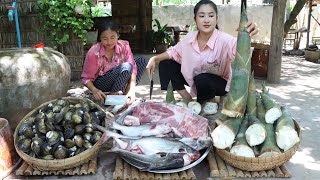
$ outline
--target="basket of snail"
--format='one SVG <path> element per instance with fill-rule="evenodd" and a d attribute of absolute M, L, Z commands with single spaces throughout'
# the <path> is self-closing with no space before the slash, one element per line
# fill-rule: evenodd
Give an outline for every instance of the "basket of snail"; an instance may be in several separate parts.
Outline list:
<path fill-rule="evenodd" d="M 84 98 L 68 97 L 63 97 L 42 104 L 26 115 L 20 122 L 16 128 L 14 134 L 14 145 L 17 152 L 21 158 L 35 168 L 41 171 L 52 170 L 61 170 L 76 167 L 83 164 L 96 157 L 98 153 L 105 135 L 93 126 L 94 123 L 105 126 L 107 116 L 111 116 L 111 114 L 105 111 L 99 106 L 90 100 Z"/>
<path fill-rule="evenodd" d="M 287 150 L 281 150 L 280 152 L 276 153 L 269 151 L 265 154 L 270 154 L 265 156 L 251 157 L 246 157 L 233 154 L 230 152 L 224 149 L 220 149 L 216 148 L 216 153 L 227 163 L 234 167 L 238 168 L 242 170 L 251 171 L 260 171 L 272 169 L 280 166 L 287 162 L 296 152 L 299 147 L 301 139 L 301 130 L 298 124 L 295 120 L 293 120 L 295 127 L 295 129 L 299 138 L 299 140 L 297 143 Z"/>

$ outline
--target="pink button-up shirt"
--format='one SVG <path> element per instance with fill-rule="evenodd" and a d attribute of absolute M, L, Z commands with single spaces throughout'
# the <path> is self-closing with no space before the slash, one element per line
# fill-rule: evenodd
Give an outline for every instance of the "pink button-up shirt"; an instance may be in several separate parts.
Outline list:
<path fill-rule="evenodd" d="M 97 43 L 90 48 L 86 56 L 86 58 L 83 67 L 82 76 L 81 74 L 83 84 L 87 84 L 89 80 L 90 81 L 92 82 L 99 76 L 101 76 L 111 69 L 125 62 L 129 62 L 133 67 L 133 72 L 136 76 L 137 74 L 137 67 L 132 54 L 131 49 L 129 45 L 129 42 L 124 40 L 118 40 L 117 44 L 115 46 L 115 50 L 111 61 L 108 61 L 105 49 L 101 43 Z"/>
<path fill-rule="evenodd" d="M 229 89 L 232 75 L 231 68 L 231 62 L 234 60 L 236 52 L 236 38 L 230 35 L 216 29 L 208 41 L 204 49 L 200 50 L 197 39 L 198 31 L 188 33 L 184 39 L 174 46 L 169 48 L 167 52 L 170 58 L 176 61 L 181 64 L 181 71 L 186 81 L 191 88 L 191 95 L 196 97 L 196 90 L 195 85 L 193 79 L 196 75 L 203 73 L 211 73 L 220 76 L 227 81 L 227 85 L 225 89 L 228 93 Z"/>

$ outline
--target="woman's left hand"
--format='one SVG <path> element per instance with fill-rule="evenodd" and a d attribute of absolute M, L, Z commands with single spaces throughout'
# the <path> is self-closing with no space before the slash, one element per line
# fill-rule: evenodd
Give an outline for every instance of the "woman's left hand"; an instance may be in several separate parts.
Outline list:
<path fill-rule="evenodd" d="M 255 35 L 259 32 L 259 30 L 256 26 L 256 23 L 254 23 L 250 21 L 246 24 L 247 30 L 249 33 L 250 37 L 254 36 Z"/>
<path fill-rule="evenodd" d="M 135 101 L 136 96 L 135 95 L 135 91 L 131 91 L 131 90 L 127 93 L 126 97 L 127 95 L 127 104 L 130 105 Z"/>

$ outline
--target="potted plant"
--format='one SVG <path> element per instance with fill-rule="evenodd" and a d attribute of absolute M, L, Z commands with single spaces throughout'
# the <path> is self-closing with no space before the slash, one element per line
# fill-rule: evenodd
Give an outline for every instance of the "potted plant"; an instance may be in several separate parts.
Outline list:
<path fill-rule="evenodd" d="M 167 31 L 167 24 L 166 24 L 162 26 L 161 25 L 159 21 L 160 20 L 154 19 L 154 20 L 156 24 L 155 24 L 152 26 L 157 28 L 157 30 L 153 31 L 152 38 L 153 45 L 156 50 L 157 53 L 160 53 L 165 52 L 168 47 L 171 43 L 172 42 L 172 38 L 170 34 L 171 33 Z"/>

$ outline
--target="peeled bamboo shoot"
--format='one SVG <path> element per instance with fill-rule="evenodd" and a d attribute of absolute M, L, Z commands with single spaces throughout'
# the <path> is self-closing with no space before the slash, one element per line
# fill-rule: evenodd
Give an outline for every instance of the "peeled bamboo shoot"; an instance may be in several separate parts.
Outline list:
<path fill-rule="evenodd" d="M 169 81 L 169 83 L 167 87 L 166 98 L 166 102 L 168 103 L 175 104 L 176 102 L 174 96 L 173 87 L 171 81 Z"/>
<path fill-rule="evenodd" d="M 268 94 L 262 93 L 261 92 L 261 96 L 263 104 L 266 110 L 265 119 L 266 123 L 273 124 L 282 114 L 280 107 Z"/>
<path fill-rule="evenodd" d="M 246 139 L 249 145 L 251 146 L 255 146 L 260 144 L 264 142 L 265 139 L 267 134 L 266 135 L 266 130 L 264 124 L 261 123 L 259 119 L 258 119 L 252 115 L 249 115 L 250 124 L 251 124 L 247 129 L 245 133 Z"/>
<path fill-rule="evenodd" d="M 239 127 L 242 121 L 242 117 L 237 117 L 239 118 L 230 118 L 222 124 L 215 128 L 211 134 L 213 141 L 213 145 L 218 148 L 220 149 L 224 149 L 231 146 L 232 145 L 237 134 L 239 130 Z"/>
<path fill-rule="evenodd" d="M 295 125 L 291 116 L 288 111 L 285 107 L 283 107 L 281 108 L 282 112 L 282 115 L 278 120 L 276 124 L 276 141 L 278 146 L 285 151 L 286 151 L 292 147 L 297 143 L 301 140 L 300 139 L 296 130 L 295 129 Z"/>
<path fill-rule="evenodd" d="M 232 147 L 230 151 L 231 154 L 234 154 L 239 156 L 248 157 L 255 157 L 253 150 L 250 148 L 245 137 L 245 133 L 247 129 L 248 125 L 248 115 L 246 115 L 242 122 L 240 129 L 236 137 L 235 142 Z"/>
<path fill-rule="evenodd" d="M 242 0 L 241 10 L 241 14 L 236 48 L 237 50 L 236 56 L 234 61 L 232 64 L 232 76 L 230 89 L 223 106 L 222 113 L 230 117 L 242 117 L 245 112 L 247 102 L 248 92 L 249 77 L 251 70 L 251 54 L 250 50 L 251 44 L 251 40 L 248 32 L 247 31 L 246 25 L 248 21 L 247 14 L 246 6 L 246 2 Z"/>

